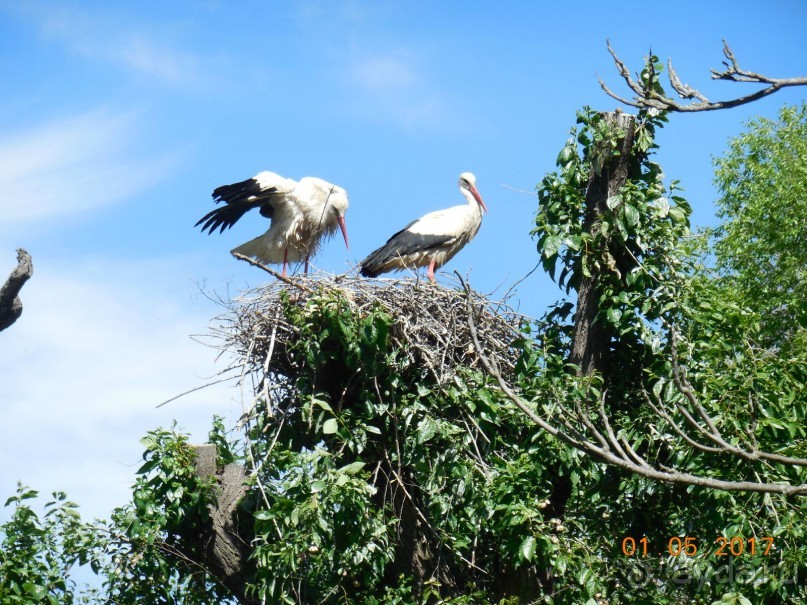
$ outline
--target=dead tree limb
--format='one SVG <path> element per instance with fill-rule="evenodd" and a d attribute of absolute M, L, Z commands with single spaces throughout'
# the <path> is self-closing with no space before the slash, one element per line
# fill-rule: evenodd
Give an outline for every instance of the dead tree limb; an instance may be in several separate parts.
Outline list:
<path fill-rule="evenodd" d="M 727 42 L 723 39 L 724 70 L 711 69 L 712 79 L 743 83 L 764 84 L 766 87 L 748 95 L 724 101 L 710 101 L 704 94 L 682 82 L 672 64 L 672 60 L 668 58 L 668 73 L 671 85 L 680 98 L 690 102 L 681 103 L 668 96 L 657 93 L 650 82 L 643 82 L 641 77 L 633 78 L 629 70 L 607 41 L 607 48 L 615 63 L 617 70 L 635 96 L 629 100 L 612 91 L 600 77 L 599 82 L 602 90 L 611 97 L 629 106 L 640 108 L 651 108 L 661 111 L 690 112 L 707 111 L 731 108 L 752 102 L 772 94 L 785 87 L 807 85 L 807 77 L 781 78 L 774 78 L 750 71 L 741 68 Z M 651 76 L 657 78 L 657 73 Z"/>
<path fill-rule="evenodd" d="M 18 264 L 0 290 L 0 331 L 4 330 L 14 323 L 22 314 L 22 303 L 19 297 L 19 293 L 23 285 L 31 276 L 33 272 L 33 266 L 30 254 L 22 248 L 17 250 L 17 258 Z"/>
<path fill-rule="evenodd" d="M 537 426 L 567 444 L 591 457 L 648 478 L 670 483 L 699 486 L 726 491 L 755 492 L 788 495 L 807 495 L 807 484 L 793 485 L 743 481 L 732 481 L 695 475 L 666 467 L 657 468 L 651 465 L 634 450 L 625 438 L 615 432 L 601 402 L 597 416 L 600 427 L 595 426 L 583 406 L 577 406 L 575 410 L 559 405 L 560 413 L 550 417 L 544 417 L 537 412 L 533 403 L 523 398 L 503 377 L 493 356 L 488 356 L 477 339 L 474 317 L 478 309 L 471 289 L 464 283 L 467 296 L 467 319 L 475 350 L 484 369 L 496 382 L 503 393 Z M 807 460 L 787 457 L 756 451 L 743 450 L 729 444 L 722 438 L 711 420 L 705 421 L 706 428 L 696 421 L 691 413 L 686 418 L 698 427 L 698 431 L 714 442 L 714 446 L 699 446 L 693 441 L 689 443 L 702 451 L 727 453 L 749 461 L 762 460 L 802 466 L 807 465 Z M 677 386 L 685 396 L 688 383 L 679 371 Z M 709 418 L 702 406 L 696 400 L 697 406 L 695 412 L 698 416 Z M 658 406 L 659 415 L 666 420 L 673 420 L 665 411 L 662 415 L 663 406 Z M 684 431 L 676 423 L 677 431 Z"/>

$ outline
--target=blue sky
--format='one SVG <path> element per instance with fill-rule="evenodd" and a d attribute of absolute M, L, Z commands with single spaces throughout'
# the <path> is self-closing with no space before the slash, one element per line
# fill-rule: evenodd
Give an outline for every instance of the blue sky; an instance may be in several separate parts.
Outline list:
<path fill-rule="evenodd" d="M 329 272 L 345 272 L 399 228 L 425 212 L 464 202 L 455 185 L 460 172 L 472 170 L 489 209 L 477 238 L 445 268 L 469 274 L 477 290 L 503 293 L 539 261 L 529 233 L 536 204 L 533 187 L 550 170 L 582 105 L 610 111 L 619 105 L 599 90 L 597 74 L 626 95 L 605 46 L 605 38 L 635 71 L 650 47 L 663 58 L 672 57 L 681 78 L 716 100 L 745 94 L 754 87 L 710 81 L 708 69 L 720 66 L 723 37 L 729 41 L 742 67 L 773 76 L 807 75 L 807 3 L 800 0 L 651 3 L 443 2 L 364 1 L 188 2 L 0 2 L 0 279 L 14 267 L 17 246 L 32 253 L 36 274 L 22 291 L 23 319 L 0 335 L 0 496 L 10 496 L 18 479 L 42 491 L 66 490 L 86 514 L 103 516 L 125 500 L 142 452 L 138 440 L 147 430 L 176 421 L 202 442 L 214 412 L 233 422 L 241 412 L 241 391 L 225 384 L 204 389 L 157 410 L 155 404 L 208 381 L 225 363 L 189 336 L 203 333 L 219 309 L 204 293 L 228 296 L 264 282 L 265 274 L 230 257 L 227 251 L 266 229 L 261 216 L 249 216 L 224 235 L 204 236 L 192 225 L 212 207 L 211 190 L 268 169 L 288 177 L 319 176 L 347 188 L 352 203 L 347 218 L 351 250 L 337 237 L 326 244 L 314 264 Z M 793 88 L 746 107 L 714 113 L 675 116 L 660 135 L 660 162 L 668 179 L 680 179 L 700 225 L 713 223 L 712 161 L 752 115 L 774 116 L 783 104 L 803 101 L 806 91 Z M 538 316 L 560 293 L 539 270 L 517 287 L 522 312 Z"/>

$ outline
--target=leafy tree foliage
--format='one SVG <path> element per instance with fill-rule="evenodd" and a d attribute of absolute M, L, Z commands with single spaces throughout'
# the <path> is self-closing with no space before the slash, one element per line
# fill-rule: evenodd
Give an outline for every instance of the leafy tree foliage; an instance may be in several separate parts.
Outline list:
<path fill-rule="evenodd" d="M 723 220 L 721 226 L 714 230 L 714 251 L 718 268 L 725 277 L 724 285 L 727 290 L 737 290 L 734 297 L 755 311 L 763 322 L 766 343 L 781 345 L 792 339 L 799 330 L 803 336 L 796 344 L 804 346 L 803 331 L 807 328 L 807 251 L 803 243 L 807 226 L 807 103 L 794 107 L 785 106 L 780 111 L 778 121 L 759 118 L 750 122 L 745 132 L 731 141 L 727 153 L 715 161 L 716 171 L 715 181 L 722 195 L 717 200 L 718 214 Z"/>
<path fill-rule="evenodd" d="M 807 557 L 801 547 L 807 534 L 807 499 L 661 483 L 603 463 L 537 429 L 471 356 L 443 375 L 416 361 L 410 343 L 398 337 L 407 318 L 380 303 L 357 305 L 345 287 L 285 293 L 263 314 L 291 335 L 280 351 L 271 394 L 260 387 L 244 435 L 234 437 L 217 418 L 209 439 L 218 449 L 219 465 L 243 465 L 252 475 L 234 514 L 238 537 L 251 553 L 240 572 L 243 590 L 234 591 L 209 564 L 205 541 L 220 497 L 217 479 L 200 477 L 194 448 L 180 431 L 154 430 L 143 441 L 146 450 L 130 503 L 116 511 L 107 526 L 92 531 L 79 523 L 70 504 L 51 503 L 44 526 L 23 502 L 33 493 L 20 489 L 12 521 L 3 527 L 0 587 L 33 602 L 74 602 L 66 575 L 73 562 L 91 561 L 104 578 L 104 598 L 111 602 L 394 604 L 636 603 L 649 604 L 790 603 L 806 600 Z M 784 318 L 803 318 L 804 294 L 791 248 L 795 226 L 785 224 L 746 247 L 755 221 L 770 216 L 772 200 L 732 175 L 742 174 L 774 193 L 790 187 L 777 181 L 804 172 L 804 155 L 773 159 L 763 154 L 801 144 L 787 139 L 803 125 L 805 112 L 784 111 L 780 127 L 760 121 L 718 167 L 726 225 L 716 233 L 719 276 L 703 263 L 705 239 L 689 232 L 689 207 L 675 180 L 665 185 L 653 138 L 667 116 L 647 109 L 638 114 L 625 186 L 609 197 L 596 221 L 587 220 L 587 191 L 593 175 L 601 174 L 625 137 L 597 113 L 585 108 L 558 158 L 557 170 L 541 180 L 534 235 L 545 268 L 569 294 L 593 279 L 599 298 L 597 321 L 605 325 L 610 357 L 601 375 L 583 375 L 568 364 L 575 329 L 572 301 L 561 301 L 537 322 L 515 322 L 504 372 L 535 414 L 551 419 L 576 409 L 582 434 L 605 415 L 632 452 L 655 466 L 681 468 L 695 475 L 794 484 L 807 483 L 805 467 L 774 460 L 750 460 L 694 442 L 679 427 L 689 427 L 682 374 L 705 414 L 731 443 L 796 457 L 807 454 L 806 347 L 769 347 Z M 652 56 L 641 77 L 652 91 L 662 67 Z M 775 270 L 762 274 L 747 263 L 775 254 Z M 460 302 L 454 313 L 468 313 L 461 293 L 454 293 Z M 67 539 L 67 528 L 79 528 L 80 540 Z"/>
<path fill-rule="evenodd" d="M 199 604 L 225 602 L 232 595 L 197 562 L 202 559 L 191 537 L 207 520 L 208 512 L 207 503 L 214 498 L 211 481 L 202 481 L 195 472 L 195 453 L 189 444 L 187 436 L 172 430 L 159 429 L 151 432 L 140 441 L 145 445 L 144 463 L 138 471 L 138 478 L 133 487 L 132 502 L 115 510 L 106 530 L 107 537 L 103 570 L 105 593 L 115 604 L 156 603 L 180 603 Z"/>
<path fill-rule="evenodd" d="M 93 529 L 81 521 L 76 504 L 67 500 L 63 492 L 52 493 L 52 498 L 43 505 L 43 514 L 38 514 L 32 505 L 39 493 L 19 484 L 16 494 L 7 499 L 5 507 L 13 506 L 10 519 L 0 527 L 0 605 L 25 605 L 33 603 L 41 603 L 50 605 L 79 603 L 75 582 L 70 579 L 70 569 L 77 564 L 85 564 L 92 561 L 95 566 L 94 554 L 99 544 L 99 536 Z"/>

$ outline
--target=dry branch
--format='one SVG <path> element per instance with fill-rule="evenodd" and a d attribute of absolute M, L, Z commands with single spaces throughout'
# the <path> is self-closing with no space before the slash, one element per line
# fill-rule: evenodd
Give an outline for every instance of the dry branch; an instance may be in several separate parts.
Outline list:
<path fill-rule="evenodd" d="M 725 69 L 721 71 L 711 69 L 712 79 L 744 83 L 765 84 L 766 87 L 751 94 L 733 99 L 713 102 L 697 90 L 682 82 L 672 64 L 672 60 L 668 58 L 668 73 L 671 85 L 680 98 L 693 102 L 683 103 L 658 93 L 648 84 L 641 83 L 641 77 L 633 78 L 629 70 L 607 41 L 607 48 L 613 59 L 618 72 L 635 96 L 630 101 L 614 92 L 599 78 L 599 83 L 604 92 L 613 98 L 629 106 L 640 108 L 650 108 L 662 111 L 689 112 L 706 111 L 730 108 L 752 102 L 772 94 L 785 87 L 807 85 L 807 77 L 781 78 L 774 78 L 746 70 L 741 68 L 726 41 L 723 40 L 723 53 L 727 60 L 723 62 Z M 657 74 L 651 74 L 651 79 L 656 78 Z"/>
<path fill-rule="evenodd" d="M 12 272 L 6 282 L 0 289 L 0 331 L 4 330 L 14 323 L 22 315 L 22 302 L 18 295 L 22 287 L 31 276 L 33 272 L 33 266 L 31 257 L 28 252 L 23 249 L 17 249 L 17 256 L 18 265 Z"/>
<path fill-rule="evenodd" d="M 611 419 L 607 416 L 602 398 L 597 415 L 600 426 L 596 426 L 589 417 L 588 411 L 578 404 L 573 411 L 559 404 L 560 413 L 551 417 L 543 417 L 537 412 L 534 404 L 521 397 L 502 375 L 495 358 L 487 353 L 476 338 L 474 307 L 478 304 L 472 291 L 467 287 L 468 326 L 481 362 L 486 371 L 498 384 L 504 394 L 536 425 L 567 444 L 594 458 L 648 478 L 665 482 L 699 486 L 728 491 L 774 493 L 786 495 L 807 495 L 807 485 L 793 485 L 743 481 L 733 481 L 695 475 L 666 467 L 655 468 L 633 450 L 628 441 L 614 432 Z M 706 425 L 705 429 L 688 411 L 685 415 L 689 423 L 697 428 L 698 432 L 717 444 L 715 447 L 702 445 L 687 437 L 687 442 L 698 450 L 734 455 L 748 462 L 762 460 L 799 466 L 807 466 L 807 460 L 782 456 L 765 452 L 744 450 L 725 441 L 704 409 L 697 400 L 691 387 L 678 366 L 677 356 L 674 351 L 675 383 L 680 392 L 686 396 Z M 663 409 L 663 405 L 655 406 L 651 402 L 651 408 L 664 420 L 670 423 L 678 434 L 686 434 Z M 685 412 L 686 408 L 679 405 L 679 411 Z"/>

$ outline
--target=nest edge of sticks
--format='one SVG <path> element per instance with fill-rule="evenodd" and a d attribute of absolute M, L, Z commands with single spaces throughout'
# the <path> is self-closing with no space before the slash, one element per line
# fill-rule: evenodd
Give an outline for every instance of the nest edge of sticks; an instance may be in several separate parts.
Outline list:
<path fill-rule="evenodd" d="M 459 366 L 475 368 L 480 366 L 479 356 L 474 345 L 472 330 L 486 356 L 495 358 L 505 374 L 512 370 L 519 353 L 511 344 L 521 335 L 520 326 L 527 318 L 514 310 L 506 301 L 493 301 L 471 289 L 459 275 L 449 281 L 449 287 L 409 278 L 370 280 L 353 275 L 334 275 L 318 273 L 310 276 L 273 281 L 247 291 L 229 303 L 229 311 L 218 318 L 220 324 L 213 332 L 221 341 L 219 348 L 235 355 L 245 371 L 258 373 L 260 383 L 270 380 L 276 383 L 279 377 L 293 379 L 296 372 L 295 365 L 286 353 L 288 348 L 299 336 L 299 330 L 289 322 L 284 312 L 284 296 L 290 303 L 304 308 L 312 301 L 335 295 L 349 305 L 352 312 L 362 314 L 380 305 L 392 315 L 389 337 L 390 346 L 404 349 L 410 363 L 417 364 L 434 376 L 439 385 L 452 376 Z M 474 313 L 469 322 L 468 312 Z"/>

